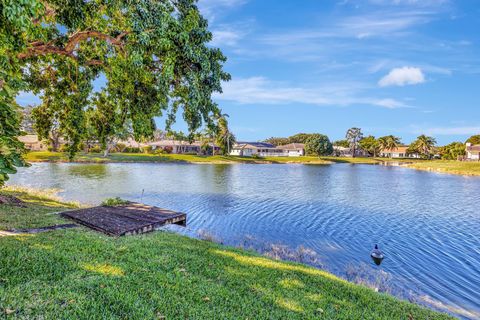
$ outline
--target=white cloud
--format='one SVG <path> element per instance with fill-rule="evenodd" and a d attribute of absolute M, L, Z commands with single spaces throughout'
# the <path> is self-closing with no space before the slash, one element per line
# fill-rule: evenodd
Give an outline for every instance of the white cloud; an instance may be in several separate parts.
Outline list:
<path fill-rule="evenodd" d="M 242 33 L 231 30 L 213 30 L 213 39 L 210 43 L 211 45 L 216 46 L 235 46 L 238 42 L 239 40 L 243 38 L 243 34 Z"/>
<path fill-rule="evenodd" d="M 329 84 L 312 88 L 305 88 L 297 86 L 291 86 L 284 83 L 271 81 L 263 77 L 250 77 L 252 78 L 236 79 L 223 84 L 223 93 L 215 96 L 218 100 L 231 101 L 243 104 L 288 104 L 297 103 L 324 106 L 345 106 L 357 104 L 358 105 L 369 105 L 391 109 L 409 107 L 402 102 L 392 99 L 382 99 L 359 96 L 359 92 L 367 88 L 358 83 Z"/>
<path fill-rule="evenodd" d="M 233 8 L 245 4 L 248 0 L 199 0 L 198 5 L 200 11 L 210 22 L 214 21 L 218 14 L 223 12 L 227 9 Z"/>
<path fill-rule="evenodd" d="M 375 101 L 371 102 L 374 104 L 378 106 L 379 106 L 391 109 L 402 108 L 409 107 L 409 106 L 402 102 L 394 99 L 386 98 L 388 99 L 382 99 Z"/>
<path fill-rule="evenodd" d="M 392 69 L 391 71 L 378 82 L 379 86 L 383 87 L 390 86 L 397 86 L 412 85 L 421 83 L 425 82 L 425 76 L 420 68 L 410 67 L 404 66 L 406 67 Z"/>

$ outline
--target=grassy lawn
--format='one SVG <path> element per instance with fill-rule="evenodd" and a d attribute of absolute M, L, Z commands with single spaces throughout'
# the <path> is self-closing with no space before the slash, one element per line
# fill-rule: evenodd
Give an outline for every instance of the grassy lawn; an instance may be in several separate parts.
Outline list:
<path fill-rule="evenodd" d="M 434 312 L 344 281 L 326 272 L 299 264 L 271 260 L 253 253 L 225 247 L 209 242 L 192 239 L 166 232 L 156 232 L 141 236 L 113 238 L 81 228 L 28 235 L 0 236 L 0 312 L 2 318 L 85 319 L 293 319 L 451 319 L 446 315 Z M 36 227 L 65 222 L 52 213 L 73 207 L 43 196 L 20 191 L 4 191 L 27 201 L 27 209 L 0 204 L 0 229 Z"/>
<path fill-rule="evenodd" d="M 407 165 L 407 167 L 416 169 L 440 172 L 453 174 L 468 175 L 480 175 L 480 162 L 467 162 L 455 161 L 439 160 L 434 161 L 426 161 L 413 163 Z"/>

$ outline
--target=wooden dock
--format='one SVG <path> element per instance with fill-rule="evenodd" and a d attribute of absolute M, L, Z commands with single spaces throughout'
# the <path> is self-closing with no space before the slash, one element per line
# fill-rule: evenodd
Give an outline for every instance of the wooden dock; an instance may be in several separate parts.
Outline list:
<path fill-rule="evenodd" d="M 127 204 L 116 206 L 102 206 L 63 212 L 59 214 L 63 217 L 68 218 L 78 223 L 87 227 L 104 233 L 113 236 L 119 236 L 140 234 L 153 231 L 162 226 L 169 224 L 176 224 L 186 226 L 186 214 L 156 207 L 133 202 Z"/>

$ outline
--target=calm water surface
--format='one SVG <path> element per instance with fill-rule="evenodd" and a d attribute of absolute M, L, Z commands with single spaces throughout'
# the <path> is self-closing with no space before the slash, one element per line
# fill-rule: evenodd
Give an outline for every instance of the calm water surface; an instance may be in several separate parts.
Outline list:
<path fill-rule="evenodd" d="M 209 234 L 228 245 L 241 245 L 280 255 L 301 257 L 306 262 L 319 266 L 351 280 L 367 282 L 398 296 L 431 306 L 464 318 L 480 318 L 480 178 L 437 174 L 396 167 L 339 164 L 318 166 L 308 165 L 245 165 L 123 164 L 55 164 L 39 163 L 23 169 L 12 177 L 10 184 L 25 185 L 40 188 L 54 188 L 62 190 L 59 195 L 66 199 L 95 204 L 108 197 L 119 197 L 188 213 L 188 227 L 184 230 L 174 226 L 175 231 L 190 235 Z M 375 267 L 368 254 L 376 242 L 385 251 L 386 257 L 381 267 Z M 297 255 L 301 247 L 308 249 Z"/>

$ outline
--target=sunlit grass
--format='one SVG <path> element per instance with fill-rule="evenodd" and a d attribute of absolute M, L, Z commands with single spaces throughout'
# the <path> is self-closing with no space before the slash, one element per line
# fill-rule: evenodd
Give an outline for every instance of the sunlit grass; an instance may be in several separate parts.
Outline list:
<path fill-rule="evenodd" d="M 449 317 L 342 280 L 324 271 L 298 264 L 272 260 L 250 252 L 226 247 L 210 242 L 197 240 L 166 232 L 157 232 L 139 236 L 113 238 L 82 228 L 51 231 L 24 237 L 0 237 L 0 313 L 8 313 L 9 318 L 30 319 L 160 319 L 298 319 L 448 319 Z M 20 192 L 2 191 L 29 201 L 26 209 L 0 204 L 0 230 L 48 225 L 65 221 L 52 214 L 62 209 L 70 209 L 71 205 L 58 202 L 58 206 L 45 205 L 42 199 Z"/>

